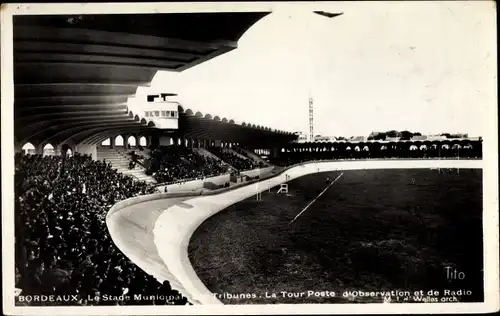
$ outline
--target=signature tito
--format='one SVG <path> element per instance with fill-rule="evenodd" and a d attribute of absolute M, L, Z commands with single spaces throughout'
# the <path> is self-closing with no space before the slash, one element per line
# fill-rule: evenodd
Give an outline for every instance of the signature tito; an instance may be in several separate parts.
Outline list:
<path fill-rule="evenodd" d="M 458 271 L 457 269 L 453 269 L 453 268 L 448 266 L 446 267 L 445 268 L 446 274 L 446 278 L 449 280 L 458 280 L 456 279 L 463 280 L 465 277 L 465 273 L 463 272 Z"/>

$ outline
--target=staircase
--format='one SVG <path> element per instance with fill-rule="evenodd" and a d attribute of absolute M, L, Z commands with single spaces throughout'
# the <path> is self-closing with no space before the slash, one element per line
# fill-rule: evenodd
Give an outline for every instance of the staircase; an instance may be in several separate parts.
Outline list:
<path fill-rule="evenodd" d="M 237 169 L 223 160 L 219 157 L 213 153 L 206 149 L 202 148 L 194 148 L 193 150 L 199 154 L 203 156 L 211 158 L 216 160 L 222 162 L 228 166 L 232 169 L 236 171 L 237 171 Z"/>
<path fill-rule="evenodd" d="M 218 160 L 218 161 L 222 161 L 219 157 L 207 150 L 203 148 L 195 148 L 192 150 L 203 156 Z"/>
<path fill-rule="evenodd" d="M 130 155 L 130 153 L 134 150 L 137 155 L 141 155 L 144 156 L 145 159 L 147 159 L 151 158 L 151 150 L 149 149 L 145 149 L 142 151 L 141 151 L 136 148 L 125 149 L 123 148 L 115 148 L 116 151 L 121 155 L 128 159 L 129 159 Z"/>
<path fill-rule="evenodd" d="M 133 148 L 128 150 L 126 151 L 129 152 L 134 151 L 137 153 L 135 154 L 141 155 L 145 157 L 145 159 L 147 159 L 151 158 L 151 150 L 145 148 L 141 151 L 137 149 Z M 121 149 L 124 151 L 126 150 Z"/>
<path fill-rule="evenodd" d="M 98 147 L 97 152 L 97 160 L 105 160 L 111 164 L 113 168 L 117 169 L 118 172 L 131 176 L 136 179 L 140 181 L 144 181 L 148 183 L 156 183 L 156 180 L 151 176 L 146 175 L 145 169 L 137 163 L 135 168 L 130 170 L 129 165 L 130 159 L 127 153 L 133 151 L 134 149 L 113 148 L 103 147 Z M 144 156 L 147 157 L 143 150 L 143 152 L 139 152 Z"/>
<path fill-rule="evenodd" d="M 230 148 L 225 148 L 222 150 L 228 153 L 232 154 L 240 158 L 241 159 L 247 160 L 251 158 L 245 156 Z"/>
<path fill-rule="evenodd" d="M 248 156 L 249 157 L 254 160 L 254 161 L 258 163 L 261 162 L 265 165 L 263 166 L 272 166 L 269 164 L 270 163 L 266 161 L 253 152 L 249 150 L 242 148 L 238 148 L 238 150 L 239 150 L 246 153 Z"/>

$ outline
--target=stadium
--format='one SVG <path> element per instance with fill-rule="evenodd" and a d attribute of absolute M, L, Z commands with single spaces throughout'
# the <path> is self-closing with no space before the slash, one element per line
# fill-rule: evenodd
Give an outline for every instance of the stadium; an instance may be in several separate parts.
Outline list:
<path fill-rule="evenodd" d="M 51 15 L 13 15 L 13 25 L 15 192 L 14 230 L 15 240 L 13 303 L 17 306 L 101 306 L 242 304 L 484 302 L 483 211 L 483 138 L 448 131 L 435 135 L 395 130 L 358 137 L 325 137 L 314 134 L 314 97 L 305 98 L 304 104 L 310 135 L 302 138 L 298 132 L 249 120 L 233 119 L 218 109 L 193 107 L 167 86 L 151 85 L 160 72 L 182 74 L 240 49 L 239 39 L 275 12 L 257 12 Z M 330 22 L 347 16 L 350 12 L 310 11 L 310 16 Z"/>

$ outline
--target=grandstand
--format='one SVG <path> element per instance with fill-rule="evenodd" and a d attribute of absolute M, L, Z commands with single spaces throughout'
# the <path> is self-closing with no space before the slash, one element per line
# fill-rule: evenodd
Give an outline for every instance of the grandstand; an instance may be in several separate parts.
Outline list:
<path fill-rule="evenodd" d="M 151 118 L 157 111 L 144 112 L 128 109 L 127 102 L 139 86 L 147 86 L 158 70 L 182 71 L 237 48 L 237 40 L 245 30 L 268 13 L 263 11 L 242 13 L 173 14 L 137 15 L 15 16 L 13 21 L 15 58 L 14 69 L 15 150 L 24 156 L 16 154 L 17 203 L 16 208 L 16 255 L 17 286 L 24 293 L 46 293 L 113 294 L 120 295 L 125 287 L 129 293 L 150 294 L 176 294 L 167 283 L 162 285 L 136 267 L 114 247 L 106 231 L 104 219 L 107 211 L 116 202 L 138 195 L 157 192 L 159 186 L 228 174 L 221 185 L 229 184 L 228 163 L 199 153 L 211 148 L 240 144 L 256 143 L 260 139 L 267 139 L 268 143 L 258 143 L 264 147 L 274 143 L 285 143 L 293 138 L 290 133 L 252 124 L 236 124 L 233 120 L 193 111 L 176 104 L 172 111 L 176 128 L 165 128 L 165 122 Z M 254 166 L 240 163 L 248 160 L 239 157 L 229 161 L 246 170 Z M 82 299 L 65 304 L 106 304 Z M 167 304 L 186 304 L 185 297 L 176 298 Z M 100 277 L 88 284 L 85 275 L 96 274 Z M 152 103 L 164 116 L 164 103 Z M 97 235 L 85 236 L 84 230 L 91 227 Z M 64 213 L 56 217 L 54 205 Z M 42 207 L 35 212 L 32 206 L 40 203 Z M 40 223 L 47 225 L 42 231 L 37 228 Z M 166 304 L 150 301 L 140 304 Z M 96 246 L 96 240 L 107 242 Z"/>
<path fill-rule="evenodd" d="M 317 142 L 297 142 L 298 134 L 197 111 L 172 101 L 173 92 L 150 95 L 143 101 L 150 108 L 132 107 L 127 103 L 140 87 L 147 87 L 157 71 L 180 72 L 238 48 L 237 41 L 248 28 L 270 12 L 243 12 L 236 13 L 81 15 L 69 16 L 47 15 L 20 15 L 13 18 L 14 43 L 15 229 L 15 287 L 21 292 L 16 298 L 16 306 L 48 304 L 28 300 L 29 295 L 74 295 L 77 299 L 50 304 L 67 306 L 120 305 L 182 305 L 207 303 L 191 293 L 202 281 L 180 281 L 190 268 L 170 263 L 165 257 L 177 256 L 176 246 L 183 247 L 180 262 L 189 263 L 186 236 L 172 236 L 164 240 L 165 248 L 157 247 L 163 220 L 173 222 L 182 215 L 179 227 L 191 235 L 205 219 L 237 201 L 250 201 L 238 193 L 253 187 L 260 198 L 290 199 L 288 204 L 298 208 L 300 196 L 309 189 L 306 182 L 287 182 L 306 174 L 295 171 L 302 167 L 310 173 L 317 172 L 306 164 L 318 163 L 318 174 L 322 164 L 372 161 L 377 162 L 418 160 L 426 161 L 428 168 L 436 159 L 442 167 L 447 161 L 480 160 L 482 156 L 482 140 L 469 138 L 430 138 L 369 140 L 365 137 Z M 202 207 L 191 201 L 219 195 L 220 199 Z M 118 297 L 126 295 L 134 299 L 109 301 L 100 299 L 104 294 Z M 286 222 L 292 214 L 285 210 L 279 220 Z M 126 209 L 131 219 L 127 224 L 121 217 Z M 261 210 L 274 205 L 269 202 L 255 208 Z M 286 193 L 276 198 L 277 187 Z M 200 236 L 196 235 L 196 245 L 201 248 Z M 316 183 L 308 194 L 321 187 Z M 274 254 L 262 256 L 271 261 Z M 251 203 L 257 203 L 252 192 Z M 357 184 L 360 180 L 354 177 L 352 183 Z M 296 195 L 299 186 L 303 192 Z"/>

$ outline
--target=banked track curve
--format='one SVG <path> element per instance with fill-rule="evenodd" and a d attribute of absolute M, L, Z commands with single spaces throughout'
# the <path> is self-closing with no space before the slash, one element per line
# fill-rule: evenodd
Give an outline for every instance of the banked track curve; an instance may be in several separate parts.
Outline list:
<path fill-rule="evenodd" d="M 166 280 L 170 281 L 172 288 L 177 290 L 185 296 L 193 305 L 222 304 L 208 289 L 199 278 L 193 268 L 188 257 L 188 247 L 190 239 L 195 230 L 208 218 L 230 206 L 256 194 L 257 191 L 262 192 L 283 183 L 312 173 L 342 170 L 387 169 L 457 168 L 466 168 L 479 169 L 483 168 L 483 162 L 479 160 L 380 160 L 376 161 L 335 161 L 313 162 L 291 167 L 278 175 L 262 181 L 214 195 L 193 196 L 188 194 L 172 198 L 167 194 L 163 194 L 132 198 L 119 203 L 110 210 L 107 217 L 107 225 L 111 236 L 116 245 L 126 256 L 147 273 L 152 275 L 162 282 Z"/>

